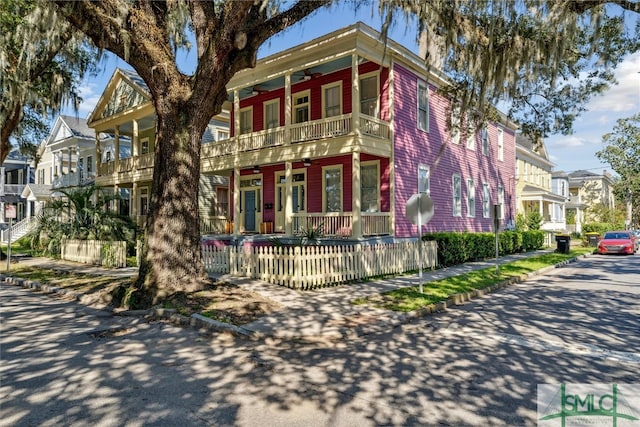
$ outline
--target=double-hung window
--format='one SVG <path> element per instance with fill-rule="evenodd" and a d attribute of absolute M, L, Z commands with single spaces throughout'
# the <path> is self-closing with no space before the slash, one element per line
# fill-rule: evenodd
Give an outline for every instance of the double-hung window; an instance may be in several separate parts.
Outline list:
<path fill-rule="evenodd" d="M 472 218 L 475 217 L 475 184 L 473 179 L 467 179 L 467 216 Z"/>
<path fill-rule="evenodd" d="M 451 111 L 451 117 L 450 119 L 451 127 L 450 131 L 451 141 L 454 144 L 460 144 L 461 123 L 460 116 L 460 105 L 455 105 Z"/>
<path fill-rule="evenodd" d="M 490 198 L 490 187 L 488 183 L 483 183 L 482 209 L 483 211 L 483 218 L 489 218 L 490 216 L 490 207 L 491 203 Z"/>
<path fill-rule="evenodd" d="M 418 167 L 418 192 L 423 193 L 430 194 L 430 170 L 428 166 L 421 164 Z"/>
<path fill-rule="evenodd" d="M 499 161 L 503 161 L 504 159 L 504 132 L 502 128 L 498 128 L 497 131 L 497 148 L 498 152 L 497 156 Z"/>
<path fill-rule="evenodd" d="M 499 214 L 499 218 L 502 219 L 504 218 L 504 188 L 501 184 L 498 187 L 498 194 Z"/>
<path fill-rule="evenodd" d="M 418 81 L 417 92 L 417 124 L 418 128 L 424 131 L 429 132 L 429 101 L 428 88 L 426 83 L 422 81 Z"/>
<path fill-rule="evenodd" d="M 253 132 L 253 111 L 251 107 L 244 109 L 240 110 L 240 134 L 245 134 Z"/>
<path fill-rule="evenodd" d="M 486 126 L 483 126 L 481 130 L 482 148 L 482 154 L 486 156 L 490 155 L 489 154 L 489 147 L 490 149 L 488 130 Z"/>
<path fill-rule="evenodd" d="M 475 125 L 471 116 L 472 115 L 468 115 L 467 117 L 466 138 L 467 136 L 466 145 L 467 149 L 471 150 L 475 150 L 475 141 L 476 137 L 475 130 Z"/>
<path fill-rule="evenodd" d="M 328 117 L 337 116 L 341 114 L 341 97 L 342 93 L 341 88 L 341 84 L 339 83 L 323 87 L 324 117 Z"/>
<path fill-rule="evenodd" d="M 370 116 L 377 118 L 379 116 L 378 95 L 378 74 L 366 77 L 360 79 L 360 103 L 361 113 Z"/>
<path fill-rule="evenodd" d="M 372 163 L 361 164 L 361 210 L 364 212 L 379 212 L 379 181 L 378 162 L 372 162 Z"/>
<path fill-rule="evenodd" d="M 323 168 L 323 202 L 324 212 L 342 212 L 342 167 L 331 166 L 333 167 L 329 167 Z"/>
<path fill-rule="evenodd" d="M 461 177 L 460 175 L 454 174 L 452 177 L 452 193 L 453 197 L 452 204 L 452 215 L 455 217 L 460 217 L 461 215 L 462 200 Z"/>
<path fill-rule="evenodd" d="M 294 123 L 301 123 L 309 121 L 309 90 L 304 92 L 295 94 L 293 97 L 293 117 Z"/>

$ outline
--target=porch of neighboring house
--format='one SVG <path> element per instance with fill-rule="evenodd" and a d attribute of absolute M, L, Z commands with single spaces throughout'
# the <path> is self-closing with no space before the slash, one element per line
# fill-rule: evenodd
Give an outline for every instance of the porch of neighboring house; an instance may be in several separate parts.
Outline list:
<path fill-rule="evenodd" d="M 521 199 L 525 215 L 527 215 L 532 212 L 538 212 L 542 219 L 541 229 L 550 230 L 559 230 L 565 228 L 563 218 L 556 218 L 557 214 L 555 211 L 554 206 L 558 204 L 564 204 L 566 198 L 552 193 L 539 191 L 534 194 L 528 193 L 530 194 L 524 193 Z M 562 228 L 557 228 L 561 224 L 562 224 Z"/>

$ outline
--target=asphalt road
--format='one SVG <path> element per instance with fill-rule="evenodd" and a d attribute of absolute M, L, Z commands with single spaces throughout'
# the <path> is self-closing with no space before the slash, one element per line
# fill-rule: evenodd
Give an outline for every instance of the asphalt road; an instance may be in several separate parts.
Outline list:
<path fill-rule="evenodd" d="M 503 290 L 441 314 L 414 320 L 410 324 L 340 343 L 249 342 L 222 335 L 205 335 L 163 323 L 147 323 L 139 319 L 114 317 L 110 314 L 0 283 L 1 312 L 0 359 L 0 426 L 210 426 L 227 425 L 250 426 L 488 425 L 535 425 L 539 417 L 536 411 L 536 385 L 547 383 L 640 383 L 640 255 L 630 256 L 594 256 L 558 269 L 547 275 Z"/>

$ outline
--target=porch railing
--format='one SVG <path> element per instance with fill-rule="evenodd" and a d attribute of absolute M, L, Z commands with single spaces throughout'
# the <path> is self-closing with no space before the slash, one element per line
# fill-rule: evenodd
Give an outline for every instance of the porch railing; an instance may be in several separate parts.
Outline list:
<path fill-rule="evenodd" d="M 327 213 L 297 213 L 293 214 L 293 226 L 294 234 L 302 234 L 307 230 L 316 229 L 321 231 L 324 236 L 333 237 L 351 237 L 353 225 L 353 212 L 348 212 L 336 213 L 331 212 Z M 362 225 L 362 234 L 365 236 L 380 235 L 386 235 L 390 234 L 390 213 L 386 212 L 380 212 L 378 213 L 362 213 L 361 217 Z"/>
<path fill-rule="evenodd" d="M 245 152 L 294 143 L 346 135 L 350 134 L 353 129 L 353 114 L 344 114 L 342 115 L 316 120 L 244 134 L 236 137 L 219 141 L 203 144 L 201 150 L 201 158 L 208 159 L 231 154 Z M 99 164 L 98 169 L 98 175 L 110 175 L 116 172 L 128 172 L 133 170 L 153 167 L 154 160 L 153 153 L 146 153 L 139 156 L 121 159 Z M 390 140 L 390 126 L 388 122 L 366 115 L 359 115 L 360 127 L 363 134 L 383 139 Z"/>
<path fill-rule="evenodd" d="M 5 184 L 1 186 L 0 187 L 0 195 L 21 195 L 23 190 L 26 186 L 26 184 Z"/>
<path fill-rule="evenodd" d="M 200 234 L 226 234 L 228 230 L 228 219 L 225 217 L 202 219 L 200 219 Z"/>

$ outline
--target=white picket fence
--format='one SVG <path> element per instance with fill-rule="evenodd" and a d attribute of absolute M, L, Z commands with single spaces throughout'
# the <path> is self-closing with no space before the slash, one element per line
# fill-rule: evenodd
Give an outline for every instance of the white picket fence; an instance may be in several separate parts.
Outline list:
<path fill-rule="evenodd" d="M 237 248 L 233 246 L 215 247 L 206 245 L 202 245 L 202 257 L 206 270 L 211 273 L 224 273 L 258 279 L 268 282 L 296 289 L 311 289 L 379 276 L 399 274 L 409 271 L 419 270 L 419 248 L 417 240 L 393 243 L 367 245 L 357 244 L 351 245 L 278 247 L 278 246 L 244 247 Z M 422 267 L 426 269 L 435 267 L 437 262 L 437 243 L 433 241 L 424 241 L 422 251 Z"/>
<path fill-rule="evenodd" d="M 88 264 L 119 268 L 126 267 L 126 242 L 122 241 L 77 240 L 63 239 L 61 245 L 61 258 L 65 260 L 78 262 Z"/>

